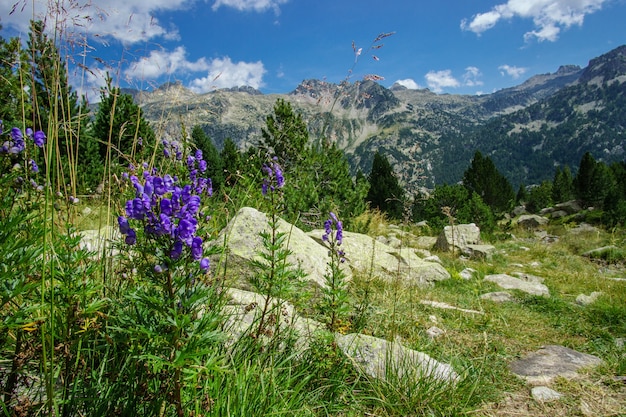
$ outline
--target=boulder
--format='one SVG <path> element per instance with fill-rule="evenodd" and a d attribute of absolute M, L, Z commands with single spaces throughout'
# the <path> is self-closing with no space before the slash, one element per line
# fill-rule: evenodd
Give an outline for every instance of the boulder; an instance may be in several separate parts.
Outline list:
<path fill-rule="evenodd" d="M 458 380 L 458 375 L 449 364 L 440 363 L 426 354 L 402 346 L 400 342 L 391 342 L 371 336 L 353 333 L 346 335 L 336 335 L 337 344 L 344 354 L 353 360 L 357 367 L 366 374 L 373 378 L 390 381 L 406 380 L 415 381 L 426 378 L 452 383 Z"/>
<path fill-rule="evenodd" d="M 210 245 L 225 246 L 226 250 L 224 255 L 216 255 L 210 260 L 214 273 L 219 276 L 223 274 L 226 268 L 226 277 L 236 280 L 236 285 L 246 289 L 250 289 L 247 283 L 250 277 L 258 271 L 250 265 L 252 260 L 263 260 L 259 255 L 264 249 L 260 232 L 270 232 L 267 215 L 252 208 L 243 207 L 221 232 L 216 240 L 209 242 Z M 295 267 L 300 268 L 306 275 L 306 280 L 322 287 L 326 286 L 324 276 L 327 270 L 328 254 L 328 249 L 317 242 L 300 229 L 279 218 L 278 223 L 278 231 L 286 234 L 287 246 L 291 253 L 287 260 Z M 351 270 L 343 263 L 342 268 L 348 279 L 351 279 Z"/>
<path fill-rule="evenodd" d="M 399 277 L 404 283 L 412 285 L 429 286 L 434 282 L 450 278 L 450 274 L 438 263 L 426 261 L 417 256 L 413 250 L 408 248 L 395 249 L 366 235 L 344 231 L 342 248 L 345 252 L 346 264 L 356 271 L 372 275 L 387 282 Z M 312 238 L 320 243 L 323 231 L 315 230 L 307 234 Z"/>
<path fill-rule="evenodd" d="M 495 247 L 491 245 L 477 244 L 471 244 L 462 249 L 462 253 L 469 257 L 471 259 L 489 259 L 495 251 Z"/>
<path fill-rule="evenodd" d="M 511 210 L 511 215 L 512 217 L 516 217 L 527 213 L 526 210 L 525 206 L 521 205 L 513 208 L 512 212 Z"/>
<path fill-rule="evenodd" d="M 539 227 L 547 224 L 549 220 L 545 217 L 534 214 L 525 214 L 527 215 L 522 215 L 518 218 L 517 223 L 519 226 L 528 229 L 535 229 Z"/>
<path fill-rule="evenodd" d="M 472 223 L 470 224 L 463 224 L 452 226 L 446 226 L 442 232 L 438 237 L 435 245 L 439 250 L 446 251 L 451 251 L 455 248 L 461 249 L 461 251 L 467 247 L 467 245 L 476 245 L 480 244 L 480 230 L 476 224 Z"/>
<path fill-rule="evenodd" d="M 589 305 L 593 303 L 602 295 L 603 295 L 603 292 L 593 292 L 589 295 L 583 294 L 579 294 L 575 300 L 576 304 L 583 306 L 585 306 Z"/>
<path fill-rule="evenodd" d="M 557 204 L 555 207 L 557 210 L 561 210 L 566 212 L 569 215 L 578 213 L 582 211 L 583 210 L 578 201 L 574 200 L 570 200 L 570 201 Z"/>
<path fill-rule="evenodd" d="M 542 385 L 549 384 L 555 377 L 562 377 L 567 379 L 571 379 L 578 376 L 578 371 L 582 368 L 601 365 L 604 362 L 599 358 L 595 356 L 575 351 L 569 348 L 557 345 L 549 345 L 543 347 L 536 352 L 532 352 L 520 359 L 515 361 L 510 364 L 510 370 L 515 374 L 524 379 L 529 383 L 533 385 Z"/>
<path fill-rule="evenodd" d="M 548 297 L 550 296 L 549 289 L 542 283 L 531 280 L 527 280 L 522 278 L 518 278 L 505 274 L 494 274 L 485 276 L 484 281 L 492 282 L 504 289 L 510 290 L 513 289 L 521 291 L 532 295 Z"/>
<path fill-rule="evenodd" d="M 230 340 L 234 342 L 247 332 L 254 332 L 257 328 L 259 319 L 266 304 L 266 297 L 258 293 L 232 288 L 227 289 L 228 301 L 223 309 L 227 319 L 224 329 Z M 296 341 L 296 348 L 300 351 L 304 351 L 308 346 L 316 331 L 324 328 L 323 324 L 311 319 L 305 318 L 297 314 L 293 305 L 283 300 L 272 298 L 268 310 L 275 310 L 268 319 L 276 323 L 268 327 L 263 336 L 267 338 L 272 336 L 272 332 L 277 328 L 281 331 L 291 330 L 295 331 Z"/>

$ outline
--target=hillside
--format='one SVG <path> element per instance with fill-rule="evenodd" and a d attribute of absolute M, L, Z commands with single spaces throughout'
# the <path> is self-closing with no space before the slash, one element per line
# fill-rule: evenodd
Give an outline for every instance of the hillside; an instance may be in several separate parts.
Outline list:
<path fill-rule="evenodd" d="M 590 61 L 586 68 L 564 64 L 554 73 L 536 75 L 517 86 L 481 96 L 435 94 L 427 89 L 411 90 L 395 85 L 388 89 L 371 81 L 335 84 L 317 80 L 305 80 L 290 93 L 265 95 L 249 87 L 217 90 L 203 95 L 196 94 L 176 83 L 169 83 L 153 91 L 131 93 L 143 108 L 147 117 L 164 137 L 180 136 L 181 122 L 188 129 L 199 124 L 220 148 L 229 136 L 243 149 L 258 142 L 267 116 L 278 98 L 288 100 L 307 122 L 313 142 L 327 136 L 346 152 L 354 171 L 369 172 L 373 154 L 379 149 L 387 155 L 402 183 L 412 193 L 418 186 L 457 182 L 477 149 L 490 156 L 514 184 L 538 182 L 553 175 L 554 166 L 567 164 L 575 169 L 583 153 L 590 150 L 596 158 L 608 162 L 624 159 L 624 95 L 626 76 L 626 46 L 622 46 Z"/>

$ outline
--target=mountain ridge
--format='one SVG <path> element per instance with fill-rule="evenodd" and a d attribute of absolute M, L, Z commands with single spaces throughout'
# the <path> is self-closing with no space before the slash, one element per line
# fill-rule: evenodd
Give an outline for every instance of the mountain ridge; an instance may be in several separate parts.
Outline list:
<path fill-rule="evenodd" d="M 624 139 L 618 103 L 624 98 L 626 75 L 626 44 L 590 60 L 588 66 L 562 65 L 553 73 L 535 75 L 516 86 L 481 95 L 437 94 L 427 89 L 412 90 L 394 85 L 390 89 L 372 81 L 343 82 L 338 84 L 316 79 L 304 80 L 288 94 L 265 94 L 248 87 L 222 89 L 203 94 L 193 93 L 179 83 L 169 83 L 150 92 L 140 91 L 134 96 L 147 118 L 162 136 L 175 138 L 180 135 L 181 123 L 190 131 L 191 126 L 200 125 L 220 149 L 227 136 L 244 149 L 258 142 L 266 119 L 278 97 L 288 101 L 308 125 L 313 143 L 319 143 L 324 136 L 345 151 L 353 170 L 369 171 L 374 153 L 379 150 L 386 154 L 403 185 L 411 192 L 422 186 L 458 181 L 476 149 L 491 156 L 498 167 L 515 183 L 531 183 L 551 176 L 555 166 L 566 164 L 573 168 L 577 167 L 580 151 L 593 150 L 598 159 L 616 160 L 620 159 L 619 141 Z M 580 134 L 569 132 L 572 128 L 586 131 L 590 138 L 579 138 Z M 602 128 L 600 136 L 593 132 L 595 127 Z"/>

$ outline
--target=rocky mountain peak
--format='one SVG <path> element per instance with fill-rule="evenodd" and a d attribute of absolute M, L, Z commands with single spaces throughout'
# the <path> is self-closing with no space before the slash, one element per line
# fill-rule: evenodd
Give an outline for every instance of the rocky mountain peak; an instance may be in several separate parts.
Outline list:
<path fill-rule="evenodd" d="M 626 45 L 623 45 L 605 54 L 602 55 L 589 61 L 589 65 L 585 69 L 580 78 L 580 82 L 585 83 L 595 83 L 599 84 L 616 79 L 620 82 L 626 81 L 626 50 Z"/>

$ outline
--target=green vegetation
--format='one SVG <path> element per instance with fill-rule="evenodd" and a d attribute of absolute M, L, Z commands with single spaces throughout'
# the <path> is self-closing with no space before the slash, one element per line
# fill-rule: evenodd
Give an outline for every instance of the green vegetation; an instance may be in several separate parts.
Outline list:
<path fill-rule="evenodd" d="M 525 196 L 538 208 L 556 197 L 573 195 L 597 207 L 581 216 L 612 226 L 578 235 L 569 233 L 574 216 L 550 226 L 549 232 L 562 238 L 549 246 L 524 230 L 514 230 L 519 239 L 498 241 L 492 260 L 469 260 L 441 252 L 442 264 L 453 277 L 426 289 L 404 282 L 400 267 L 391 281 L 380 278 L 371 268 L 354 272 L 350 281 L 344 271 L 344 254 L 344 226 L 378 237 L 394 229 L 403 249 L 414 250 L 419 233 L 405 214 L 408 203 L 385 155 L 376 153 L 368 180 L 362 174 L 352 179 L 345 154 L 323 137 L 315 147 L 301 118 L 286 101 L 277 101 L 263 134 L 263 141 L 243 153 L 228 139 L 220 153 L 202 128 L 194 125 L 190 137 L 158 138 L 131 97 L 109 83 L 91 123 L 70 87 L 56 45 L 45 36 L 42 24 L 34 22 L 30 40 L 29 58 L 14 40 L 0 42 L 0 106 L 0 239 L 0 415 L 7 416 L 338 416 L 422 416 L 511 415 L 520 411 L 506 396 L 524 397 L 528 416 L 580 414 L 579 406 L 597 393 L 604 401 L 589 405 L 594 415 L 618 415 L 625 400 L 622 383 L 612 380 L 626 370 L 622 341 L 626 334 L 626 285 L 613 279 L 622 272 L 625 257 L 626 165 L 606 165 L 586 155 L 576 177 L 570 181 L 566 170 L 556 172 L 554 183 L 534 188 Z M 413 201 L 413 219 L 428 218 L 433 230 L 452 222 L 477 222 L 487 233 L 499 230 L 495 218 L 512 206 L 514 192 L 489 158 L 477 153 L 462 185 L 443 185 Z M 508 362 L 546 343 L 558 343 L 602 357 L 606 363 L 577 382 L 557 381 L 568 400 L 539 407 L 527 397 L 527 388 L 507 370 Z M 459 378 L 451 383 L 410 371 L 403 373 L 387 358 L 384 378 L 376 378 L 363 371 L 338 347 L 339 334 L 357 331 L 423 352 L 452 365 Z M 240 319 L 228 298 L 235 281 L 223 255 L 230 247 L 214 238 L 243 206 L 253 206 L 268 214 L 268 224 L 251 265 L 255 272 L 244 285 L 257 291 L 254 300 L 240 307 L 243 315 L 259 310 L 249 324 Z M 289 234 L 278 230 L 283 218 L 306 229 L 323 228 L 320 237 L 328 250 L 324 288 L 303 286 L 301 268 L 292 260 Z M 479 296 L 496 288 L 483 277 L 493 272 L 513 272 L 518 268 L 545 278 L 552 294 L 550 299 L 516 293 L 517 302 L 496 305 Z M 323 324 L 303 347 L 293 320 L 286 320 L 291 304 Z M 575 295 L 602 292 L 597 302 L 587 307 L 575 304 Z M 440 310 L 422 300 L 436 300 L 483 313 L 475 314 L 452 309 Z M 446 331 L 440 339 L 429 339 L 427 330 L 435 323 Z M 468 266 L 477 271 L 473 279 L 461 279 L 459 273 Z M 610 248 L 592 258 L 580 255 L 603 245 Z M 82 225 L 97 229 L 91 239 Z M 590 191 L 602 185 L 602 198 Z M 90 193 L 79 200 L 77 191 Z M 36 77 L 26 84 L 25 74 Z"/>

